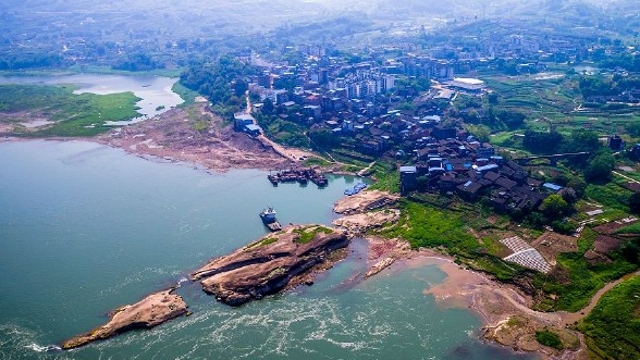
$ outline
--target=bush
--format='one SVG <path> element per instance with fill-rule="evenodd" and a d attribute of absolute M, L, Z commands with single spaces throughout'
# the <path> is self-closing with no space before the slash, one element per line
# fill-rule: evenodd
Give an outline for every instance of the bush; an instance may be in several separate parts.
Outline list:
<path fill-rule="evenodd" d="M 576 223 L 572 221 L 558 220 L 559 221 L 554 221 L 551 225 L 554 231 L 555 231 L 562 234 L 569 235 L 575 232 L 577 228 L 577 224 Z"/>
<path fill-rule="evenodd" d="M 536 339 L 540 344 L 557 349 L 563 349 L 563 345 L 559 335 L 554 332 L 547 330 L 540 331 L 536 331 Z"/>

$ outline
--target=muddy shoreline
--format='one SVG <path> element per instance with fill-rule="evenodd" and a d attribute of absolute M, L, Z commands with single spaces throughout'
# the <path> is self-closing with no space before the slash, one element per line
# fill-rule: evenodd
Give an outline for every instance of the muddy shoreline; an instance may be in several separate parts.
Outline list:
<path fill-rule="evenodd" d="M 517 352 L 538 353 L 542 359 L 575 360 L 589 359 L 580 333 L 572 329 L 565 324 L 567 313 L 544 313 L 531 310 L 532 299 L 523 294 L 514 286 L 501 283 L 491 279 L 484 274 L 465 268 L 455 263 L 455 259 L 430 249 L 413 250 L 398 258 L 386 268 L 379 271 L 394 272 L 409 268 L 420 268 L 428 266 L 436 266 L 447 275 L 442 283 L 424 289 L 423 294 L 433 296 L 438 306 L 448 308 L 468 309 L 477 315 L 482 324 L 478 336 L 487 343 L 505 347 Z M 544 329 L 551 330 L 559 334 L 566 346 L 562 351 L 539 344 L 535 338 L 535 332 Z M 387 259 L 388 253 L 376 254 L 375 248 L 377 240 L 369 240 L 369 263 L 373 264 L 379 259 Z"/>

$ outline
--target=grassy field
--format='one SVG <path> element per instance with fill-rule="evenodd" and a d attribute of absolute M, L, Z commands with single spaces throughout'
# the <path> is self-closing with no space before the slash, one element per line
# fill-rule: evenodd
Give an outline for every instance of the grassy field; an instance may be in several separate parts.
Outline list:
<path fill-rule="evenodd" d="M 377 162 L 373 167 L 374 175 L 377 181 L 371 186 L 373 189 L 384 190 L 397 193 L 400 192 L 400 176 L 398 170 L 390 165 L 381 162 Z M 367 166 L 361 163 L 362 167 Z"/>
<path fill-rule="evenodd" d="M 629 181 L 615 176 L 612 181 L 603 185 L 588 184 L 586 191 L 586 197 L 591 200 L 611 208 L 627 212 L 629 211 L 628 205 L 628 199 L 633 193 L 632 191 L 622 186 Z"/>
<path fill-rule="evenodd" d="M 130 92 L 106 95 L 99 95 L 87 93 L 77 95 L 73 93 L 74 87 L 70 86 L 11 85 L 0 85 L 0 112 L 15 114 L 14 122 L 21 122 L 28 120 L 29 114 L 34 114 L 41 118 L 46 118 L 56 123 L 40 130 L 30 131 L 16 124 L 14 135 L 42 137 L 49 136 L 92 136 L 111 129 L 103 124 L 107 121 L 120 121 L 127 120 L 139 115 L 136 111 L 136 102 L 140 100 Z M 5 121 L 11 122 L 13 117 L 7 116 Z"/>
<path fill-rule="evenodd" d="M 425 247 L 443 249 L 473 269 L 489 273 L 501 280 L 508 281 L 528 271 L 516 265 L 506 263 L 496 254 L 500 251 L 495 248 L 495 243 L 491 241 L 485 241 L 481 244 L 471 232 L 469 227 L 495 226 L 479 219 L 484 215 L 475 206 L 455 201 L 443 202 L 437 205 L 433 204 L 434 199 L 420 197 L 413 200 L 401 200 L 400 206 L 403 212 L 403 216 L 397 225 L 392 228 L 383 230 L 378 234 L 390 238 L 400 237 L 407 240 L 413 248 Z M 466 211 L 459 207 L 468 205 L 474 208 Z"/>
<path fill-rule="evenodd" d="M 200 96 L 200 94 L 192 90 L 187 88 L 178 81 L 172 86 L 172 91 L 178 94 L 185 102 L 177 106 L 183 108 L 194 104 L 196 97 Z"/>
<path fill-rule="evenodd" d="M 640 359 L 640 277 L 636 276 L 620 284 L 605 294 L 591 313 L 578 325 L 578 329 L 585 334 L 587 345 L 590 351 L 590 359 L 611 359 L 630 360 Z"/>
<path fill-rule="evenodd" d="M 386 234 L 389 238 L 400 237 L 407 239 L 414 248 L 423 247 L 437 247 L 442 246 L 454 252 L 459 251 L 470 251 L 479 247 L 477 240 L 466 231 L 466 227 L 463 220 L 451 213 L 443 210 L 436 209 L 413 202 L 403 201 L 401 204 L 405 215 L 394 229 L 388 230 Z"/>

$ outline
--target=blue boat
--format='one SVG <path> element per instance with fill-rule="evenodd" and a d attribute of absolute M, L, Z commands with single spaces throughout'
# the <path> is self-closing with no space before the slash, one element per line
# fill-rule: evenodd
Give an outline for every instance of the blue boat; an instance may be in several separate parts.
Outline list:
<path fill-rule="evenodd" d="M 277 221 L 276 217 L 276 213 L 274 209 L 271 207 L 267 207 L 269 208 L 264 209 L 259 215 L 263 223 L 272 231 L 282 230 L 281 229 L 281 224 Z"/>
<path fill-rule="evenodd" d="M 273 223 L 273 222 L 277 221 L 276 217 L 276 213 L 274 209 L 271 207 L 267 207 L 269 208 L 264 209 L 259 215 L 262 220 L 265 224 Z"/>
<path fill-rule="evenodd" d="M 352 188 L 347 189 L 344 191 L 344 195 L 351 196 L 357 194 L 368 186 L 367 184 L 363 183 L 358 183 Z"/>

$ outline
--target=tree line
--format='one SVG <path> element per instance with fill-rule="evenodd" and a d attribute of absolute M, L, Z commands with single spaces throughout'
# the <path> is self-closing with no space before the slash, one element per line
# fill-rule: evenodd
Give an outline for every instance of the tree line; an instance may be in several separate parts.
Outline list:
<path fill-rule="evenodd" d="M 236 103 L 239 97 L 243 96 L 248 87 L 247 83 L 244 78 L 251 75 L 258 75 L 260 71 L 258 67 L 243 62 L 228 56 L 224 56 L 214 61 L 198 61 L 191 63 L 181 75 L 180 80 L 183 85 L 207 97 L 211 102 L 220 104 Z"/>

